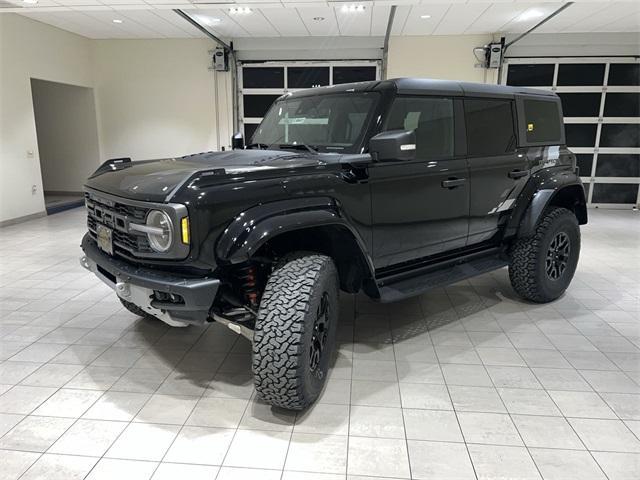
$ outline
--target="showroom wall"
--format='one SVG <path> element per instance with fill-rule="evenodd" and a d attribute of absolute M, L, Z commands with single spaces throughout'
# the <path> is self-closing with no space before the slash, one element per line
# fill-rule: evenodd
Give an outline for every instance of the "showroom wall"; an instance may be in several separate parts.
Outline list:
<path fill-rule="evenodd" d="M 32 87 L 33 103 L 44 192 L 81 192 L 85 179 L 100 165 L 100 158 L 94 94 L 92 88 L 75 86 L 54 82 L 32 79 Z"/>
<path fill-rule="evenodd" d="M 443 79 L 452 79 L 488 83 L 495 83 L 496 79 L 495 70 L 488 71 L 474 66 L 478 62 L 473 53 L 474 47 L 482 47 L 492 41 L 492 35 L 466 35 L 462 36 L 394 36 L 390 38 L 388 57 L 388 77 L 416 76 Z"/>
<path fill-rule="evenodd" d="M 166 40 L 91 40 L 15 14 L 1 14 L 0 22 L 0 224 L 17 218 L 44 213 L 43 189 L 30 79 L 34 78 L 67 84 L 94 88 L 101 160 L 123 156 L 139 159 L 173 156 L 213 149 L 230 143 L 231 129 L 231 85 L 229 73 L 215 73 L 208 70 L 209 57 L 207 52 L 214 44 L 206 39 Z"/>
<path fill-rule="evenodd" d="M 157 40 L 100 40 L 93 42 L 93 71 L 99 121 L 102 158 L 127 157 L 137 160 L 176 156 L 216 149 L 220 140 L 220 145 L 229 145 L 232 127 L 230 74 L 208 71 L 211 56 L 208 52 L 214 44 L 208 39 L 161 39 Z M 216 102 L 216 80 L 218 97 Z M 216 115 L 216 104 L 220 107 Z"/>
<path fill-rule="evenodd" d="M 88 87 L 92 87 L 91 43 L 88 39 L 12 14 L 1 14 L 0 19 L 0 222 L 19 217 L 44 212 L 44 205 L 30 78 L 35 78 Z"/>

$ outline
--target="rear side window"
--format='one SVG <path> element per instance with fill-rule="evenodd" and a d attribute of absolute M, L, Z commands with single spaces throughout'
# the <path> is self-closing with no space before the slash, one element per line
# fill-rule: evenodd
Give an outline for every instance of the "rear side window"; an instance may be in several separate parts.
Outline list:
<path fill-rule="evenodd" d="M 524 123 L 526 139 L 527 143 L 541 143 L 558 144 L 562 143 L 562 127 L 560 119 L 560 114 L 558 102 L 552 101 L 526 99 L 523 101 L 524 109 Z"/>
<path fill-rule="evenodd" d="M 453 99 L 449 98 L 429 97 L 397 97 L 394 101 L 386 120 L 384 130 L 414 130 L 416 135 L 416 157 L 419 159 L 452 157 L 454 153 L 454 124 Z"/>
<path fill-rule="evenodd" d="M 513 115 L 512 102 L 508 100 L 486 99 L 464 99 L 468 154 L 474 156 L 489 155 L 498 155 L 513 152 L 516 146 L 516 138 Z"/>

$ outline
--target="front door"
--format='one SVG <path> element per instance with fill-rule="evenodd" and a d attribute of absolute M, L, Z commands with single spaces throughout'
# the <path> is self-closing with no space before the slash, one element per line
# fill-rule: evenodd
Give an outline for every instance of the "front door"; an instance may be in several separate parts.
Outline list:
<path fill-rule="evenodd" d="M 456 127 L 454 119 L 454 99 L 445 97 L 413 96 L 399 96 L 395 100 L 384 124 L 384 130 L 416 130 L 416 159 L 411 161 L 391 161 L 374 163 L 369 168 L 372 202 L 373 252 L 376 269 L 426 257 L 440 252 L 465 246 L 468 231 L 469 195 L 468 169 L 464 156 L 456 157 Z"/>
<path fill-rule="evenodd" d="M 516 149 L 516 134 L 514 118 L 514 107 L 512 99 L 464 99 L 467 137 L 470 191 L 469 246 L 491 239 L 498 233 L 514 207 L 516 199 L 528 179 L 530 166 L 525 155 Z"/>

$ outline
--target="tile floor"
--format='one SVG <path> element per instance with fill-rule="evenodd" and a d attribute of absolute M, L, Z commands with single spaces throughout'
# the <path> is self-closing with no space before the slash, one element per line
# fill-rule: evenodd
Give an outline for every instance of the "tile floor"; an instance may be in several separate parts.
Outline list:
<path fill-rule="evenodd" d="M 79 242 L 84 229 L 84 212 L 79 209 L 0 230 L 0 479 L 244 479 L 323 480 L 380 478 L 451 479 L 640 479 L 640 216 L 632 211 L 591 211 L 591 223 L 583 229 L 583 251 L 577 276 L 566 296 L 550 305 L 530 305 L 513 296 L 505 269 L 395 305 L 379 305 L 359 297 L 343 297 L 338 359 L 318 404 L 300 415 L 268 407 L 254 398 L 249 365 L 249 343 L 216 323 L 205 328 L 171 329 L 162 323 L 142 320 L 122 309 L 113 292 L 78 266 Z"/>

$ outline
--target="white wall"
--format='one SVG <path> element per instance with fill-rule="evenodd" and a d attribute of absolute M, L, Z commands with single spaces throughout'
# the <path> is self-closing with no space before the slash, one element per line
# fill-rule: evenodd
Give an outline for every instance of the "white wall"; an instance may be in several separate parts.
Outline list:
<path fill-rule="evenodd" d="M 467 35 L 463 36 L 390 36 L 388 59 L 388 78 L 413 76 L 418 77 L 492 83 L 496 83 L 496 71 L 473 67 L 478 62 L 473 53 L 473 47 L 481 47 L 492 41 L 492 35 Z"/>
<path fill-rule="evenodd" d="M 44 201 L 31 88 L 31 78 L 94 88 L 101 162 L 112 157 L 131 156 L 134 160 L 174 156 L 215 149 L 229 145 L 232 132 L 232 98 L 230 73 L 215 73 L 208 70 L 210 59 L 208 52 L 215 44 L 207 39 L 126 40 L 94 41 L 15 14 L 0 14 L 0 222 L 44 212 Z M 96 165 L 91 159 L 84 171 L 91 171 Z M 32 194 L 33 184 L 37 191 Z"/>
<path fill-rule="evenodd" d="M 222 146 L 230 144 L 231 128 L 231 82 L 229 73 L 215 73 L 209 70 L 210 56 L 208 52 L 215 45 L 208 39 L 163 39 L 159 40 L 102 40 L 93 42 L 93 71 L 99 123 L 102 160 L 117 157 L 130 157 L 134 160 L 179 156 L 218 148 L 218 132 Z M 215 77 L 218 76 L 218 92 L 220 111 L 216 112 Z"/>
<path fill-rule="evenodd" d="M 12 14 L 0 14 L 0 222 L 14 218 L 42 212 L 44 208 L 37 141 L 31 91 L 30 78 L 36 78 L 83 86 L 92 86 L 91 43 L 88 39 Z M 36 193 L 32 195 L 32 185 L 36 185 Z M 34 152 L 31 156 L 26 152 Z"/>
<path fill-rule="evenodd" d="M 80 192 L 86 179 L 100 164 L 97 124 L 93 89 L 34 79 L 31 83 L 43 185 L 44 192 Z"/>

